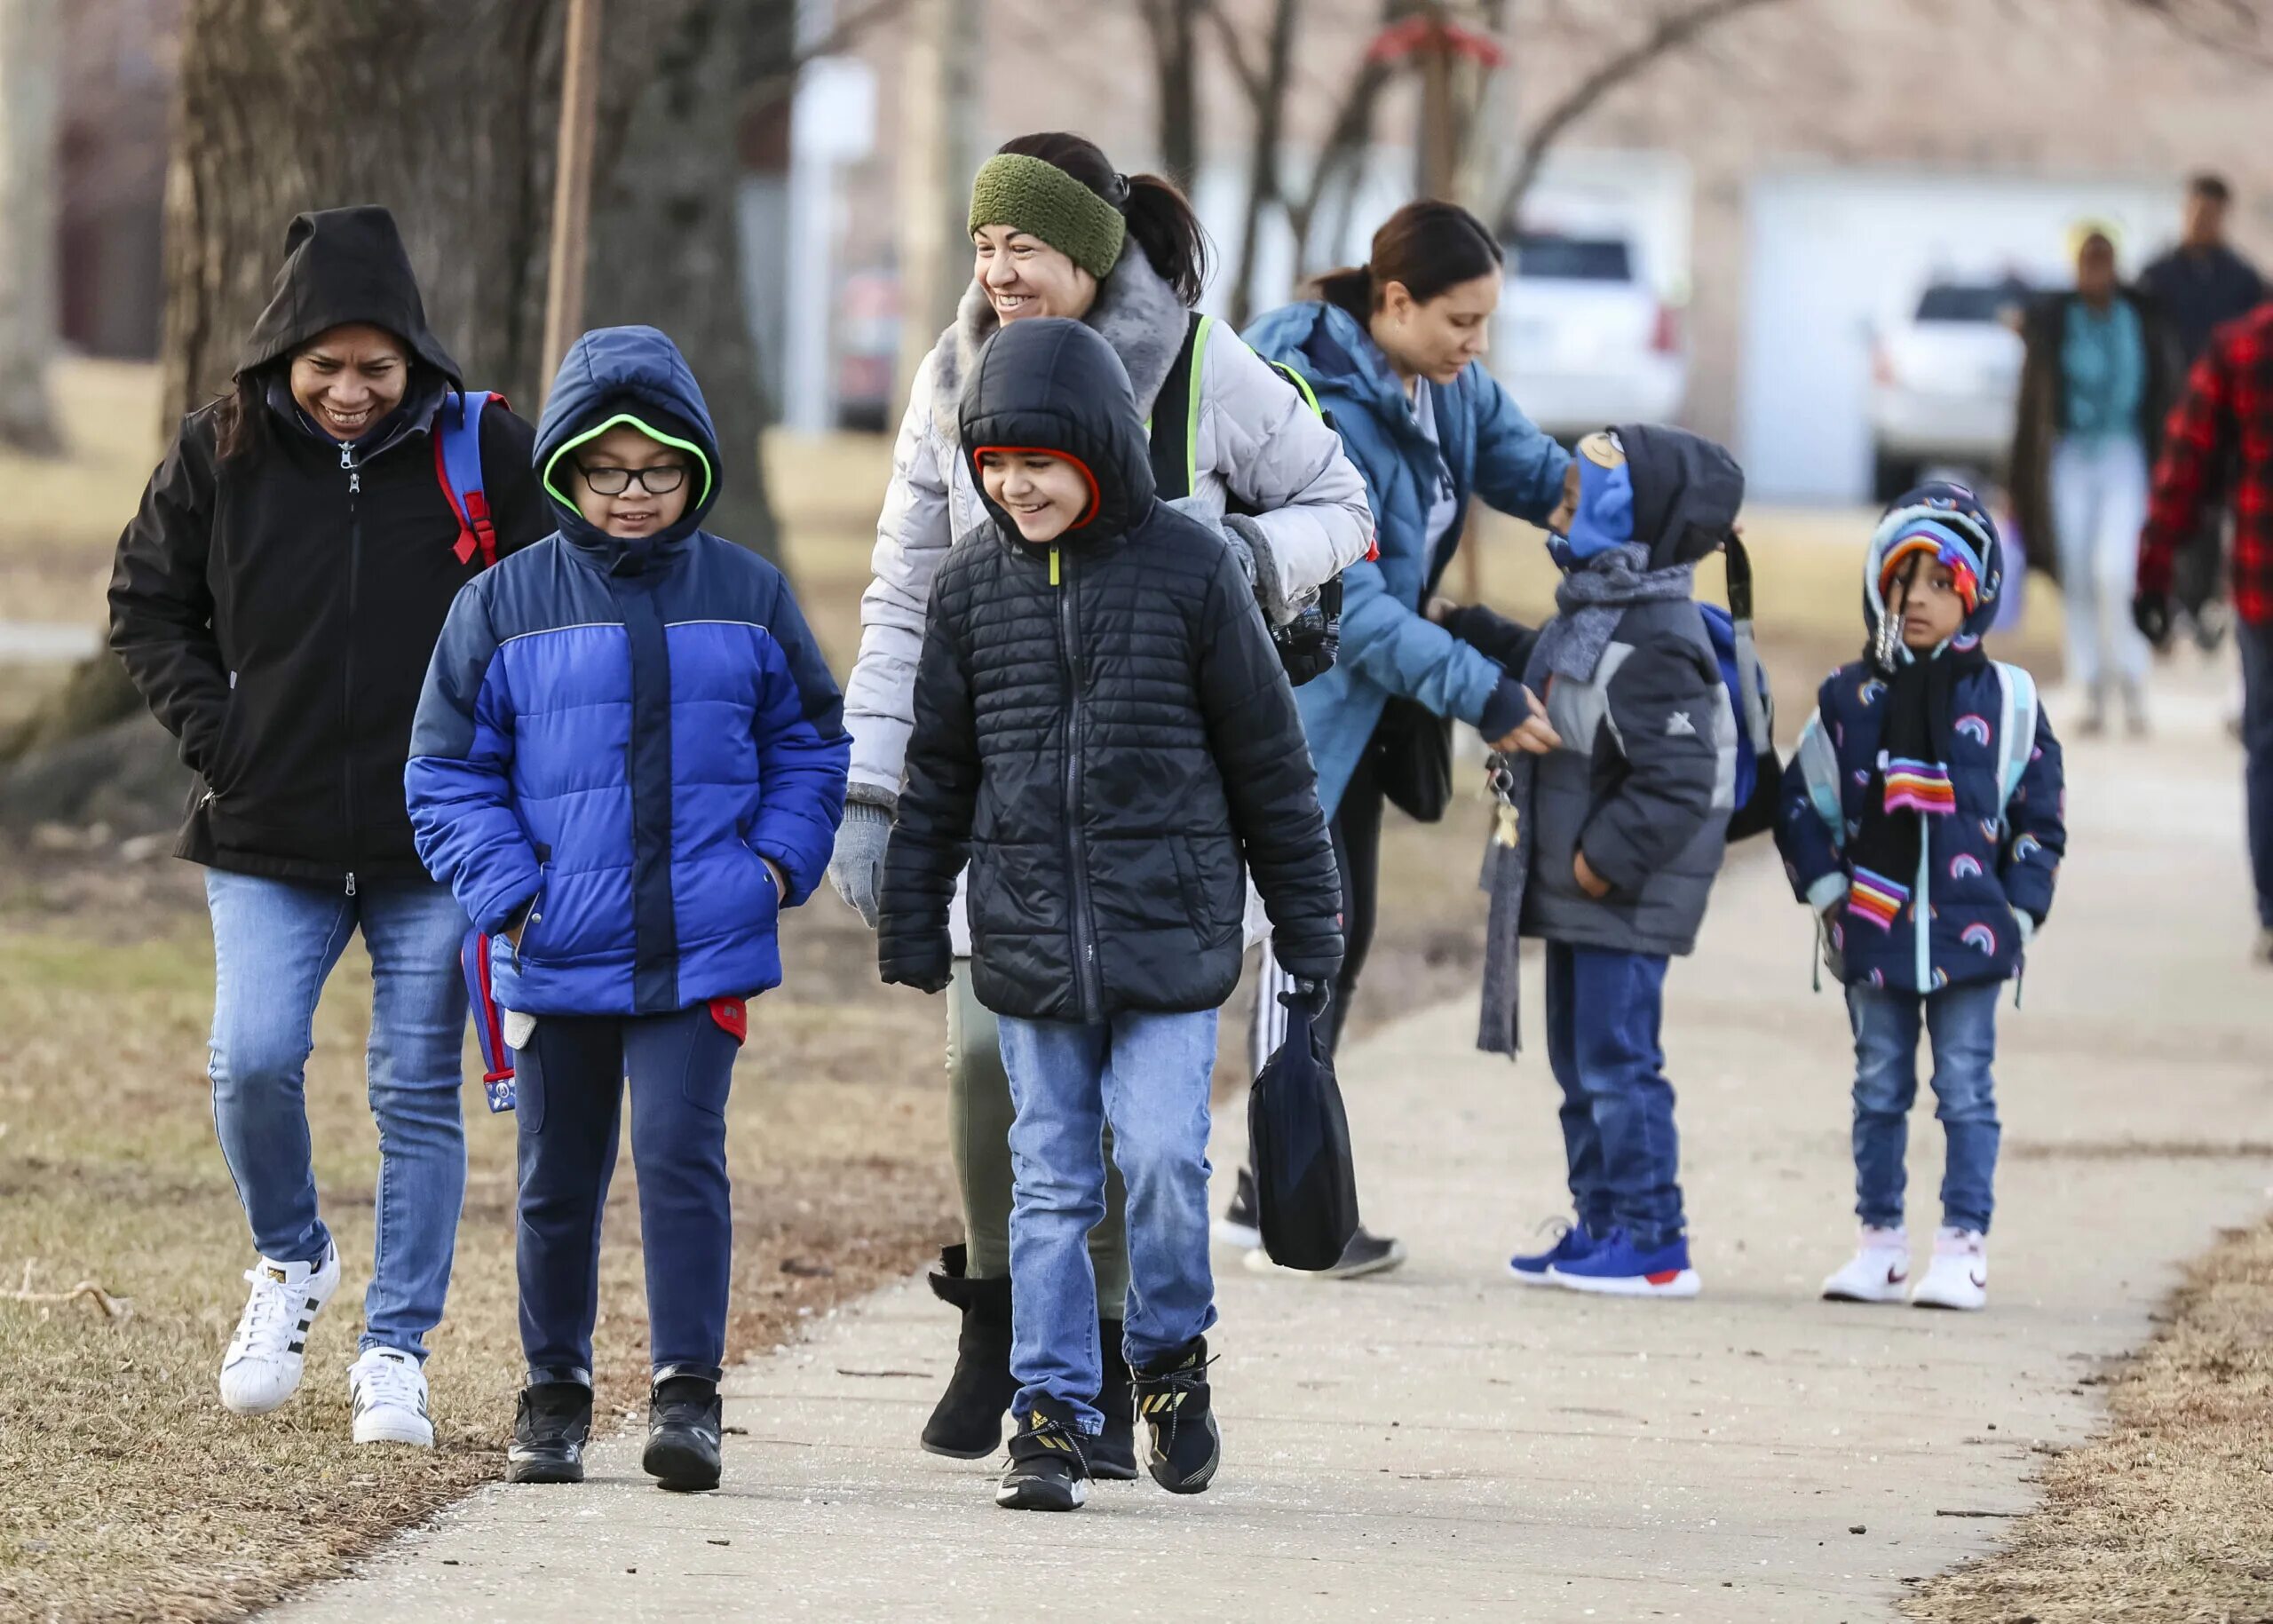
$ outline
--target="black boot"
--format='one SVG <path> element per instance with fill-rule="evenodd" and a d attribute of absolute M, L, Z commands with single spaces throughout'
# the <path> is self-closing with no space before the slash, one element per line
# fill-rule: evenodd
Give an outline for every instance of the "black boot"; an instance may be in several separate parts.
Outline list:
<path fill-rule="evenodd" d="M 521 1484 L 572 1484 L 584 1481 L 582 1452 L 590 1437 L 593 1399 L 591 1388 L 582 1372 L 531 1371 L 532 1382 L 519 1393 L 512 1439 L 508 1451 L 508 1482 Z"/>
<path fill-rule="evenodd" d="M 658 1480 L 658 1486 L 669 1491 L 695 1492 L 717 1489 L 721 1477 L 722 1408 L 717 1381 L 702 1374 L 661 1373 L 652 1390 L 648 1436 L 643 1456 L 643 1470 Z"/>
<path fill-rule="evenodd" d="M 1124 1322 L 1107 1319 L 1099 1324 L 1103 1380 L 1097 1406 L 1105 1419 L 1101 1434 L 1088 1441 L 1087 1459 L 1090 1476 L 1100 1480 L 1135 1480 L 1138 1475 L 1134 1430 L 1135 1405 L 1131 1387 L 1133 1377 L 1123 1353 Z"/>
<path fill-rule="evenodd" d="M 1136 1407 L 1151 1431 L 1151 1446 L 1148 1468 L 1156 1483 L 1176 1493 L 1199 1493 L 1208 1487 L 1220 1463 L 1221 1437 L 1212 1412 L 1205 1338 L 1196 1338 L 1184 1347 L 1136 1370 L 1133 1387 Z"/>
<path fill-rule="evenodd" d="M 1082 1438 L 1067 1417 L 1044 1402 L 1023 1418 L 1009 1446 L 1010 1463 L 996 1493 L 997 1503 L 1008 1509 L 1068 1512 L 1085 1504 L 1088 1474 L 1085 1451 L 1091 1440 Z"/>
<path fill-rule="evenodd" d="M 1011 1334 L 1011 1280 L 966 1279 L 967 1248 L 958 1244 L 942 1249 L 940 1269 L 927 1277 L 934 1295 L 962 1311 L 957 1362 L 946 1390 L 923 1430 L 922 1446 L 930 1453 L 957 1459 L 981 1459 L 993 1454 L 1002 1444 L 1002 1422 L 1019 1385 L 1010 1371 Z"/>

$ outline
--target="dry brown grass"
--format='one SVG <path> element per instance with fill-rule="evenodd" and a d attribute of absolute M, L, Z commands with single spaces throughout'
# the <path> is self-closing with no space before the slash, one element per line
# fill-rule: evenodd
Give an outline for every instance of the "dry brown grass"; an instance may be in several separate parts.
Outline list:
<path fill-rule="evenodd" d="M 1905 1616 L 1938 1624 L 2095 1624 L 2112 1619 L 2155 1620 L 2156 1624 L 2263 1624 L 2273 1620 L 2273 1219 L 2231 1232 L 2189 1269 L 2152 1343 L 2105 1381 L 2110 1424 L 2099 1438 L 2055 1457 L 2041 1474 L 2043 1506 L 2015 1525 L 2010 1542 L 1993 1557 L 1931 1580 L 1905 1606 Z"/>

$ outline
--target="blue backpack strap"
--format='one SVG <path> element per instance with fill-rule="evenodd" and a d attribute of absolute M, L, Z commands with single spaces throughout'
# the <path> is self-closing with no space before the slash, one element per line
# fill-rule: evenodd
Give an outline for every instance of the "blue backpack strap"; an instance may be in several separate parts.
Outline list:
<path fill-rule="evenodd" d="M 1844 819 L 1842 775 L 1836 751 L 1818 710 L 1810 716 L 1801 734 L 1795 751 L 1810 804 L 1829 832 L 1834 847 L 1844 846 Z"/>
<path fill-rule="evenodd" d="M 2000 820 L 2032 758 L 2039 697 L 2032 676 L 2023 668 L 2001 661 L 1993 663 L 2000 681 L 2002 706 L 1997 750 Z"/>
<path fill-rule="evenodd" d="M 471 563 L 478 551 L 484 569 L 496 562 L 496 536 L 483 483 L 479 436 L 481 416 L 492 400 L 504 406 L 503 398 L 488 392 L 464 391 L 446 399 L 438 415 L 435 436 L 437 478 L 461 528 L 454 548 L 460 564 Z"/>

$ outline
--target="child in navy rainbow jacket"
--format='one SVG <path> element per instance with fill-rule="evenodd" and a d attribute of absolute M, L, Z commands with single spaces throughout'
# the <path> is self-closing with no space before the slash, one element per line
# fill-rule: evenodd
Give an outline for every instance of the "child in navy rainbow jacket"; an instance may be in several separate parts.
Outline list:
<path fill-rule="evenodd" d="M 1975 1310 L 1985 1305 L 1986 1247 L 2000 1133 L 1992 1080 L 1996 1004 L 2050 908 L 2065 838 L 2061 749 L 2024 670 L 1987 659 L 1980 646 L 2003 585 L 2001 547 L 1992 519 L 1964 487 L 1932 482 L 1902 497 L 1884 515 L 1865 557 L 1865 657 L 1831 674 L 1785 774 L 1776 837 L 1796 894 L 1821 918 L 1827 963 L 1845 984 L 1857 1056 L 1853 1134 L 1861 1240 L 1857 1256 L 1824 1284 L 1827 1298 Z M 1915 1056 L 1921 1025 L 1931 1042 L 1937 1112 L 1948 1139 L 1942 1220 L 1930 1267 L 1913 1291 L 1903 1205 L 1907 1113 L 1916 1094 Z"/>
<path fill-rule="evenodd" d="M 420 856 L 491 941 L 491 979 L 518 1065 L 519 1321 L 528 1370 L 508 1461 L 511 1481 L 579 1482 L 590 1426 L 599 1232 L 628 1073 L 650 1311 L 653 1384 L 645 1466 L 668 1489 L 716 1487 L 732 1230 L 724 1113 L 749 998 L 780 982 L 778 913 L 804 900 L 822 878 L 843 804 L 849 755 L 840 695 L 781 574 L 756 554 L 700 528 L 719 487 L 717 439 L 696 381 L 671 340 L 650 327 L 588 332 L 564 358 L 536 436 L 535 463 L 560 528 L 467 583 L 446 621 L 416 715 L 405 787 Z"/>

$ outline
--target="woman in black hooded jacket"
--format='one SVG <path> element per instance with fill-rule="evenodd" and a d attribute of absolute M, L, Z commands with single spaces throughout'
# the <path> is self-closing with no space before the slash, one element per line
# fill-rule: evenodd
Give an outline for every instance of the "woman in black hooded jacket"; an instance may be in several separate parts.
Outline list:
<path fill-rule="evenodd" d="M 456 963 L 464 915 L 416 859 L 402 785 L 411 721 L 432 648 L 455 594 L 493 556 L 543 537 L 552 522 L 530 469 L 533 431 L 493 400 L 477 420 L 487 515 L 463 527 L 440 478 L 437 436 L 475 408 L 427 321 L 392 216 L 368 206 L 302 215 L 292 221 L 273 297 L 251 332 L 231 391 L 186 417 L 119 543 L 111 588 L 111 646 L 198 777 L 177 854 L 204 866 L 216 948 L 217 1000 L 210 1056 L 217 1129 L 260 1256 L 245 1277 L 253 1287 L 219 1374 L 224 1406 L 255 1414 L 281 1406 L 300 1382 L 307 1328 L 339 1280 L 338 1253 L 319 1213 L 302 1086 L 317 997 L 352 932 L 362 931 L 374 971 L 368 1089 L 380 1137 L 374 1265 L 359 1357 L 349 1374 L 357 1442 L 432 1443 L 422 1364 L 447 1291 L 466 1161 L 457 1097 L 467 997 Z"/>

